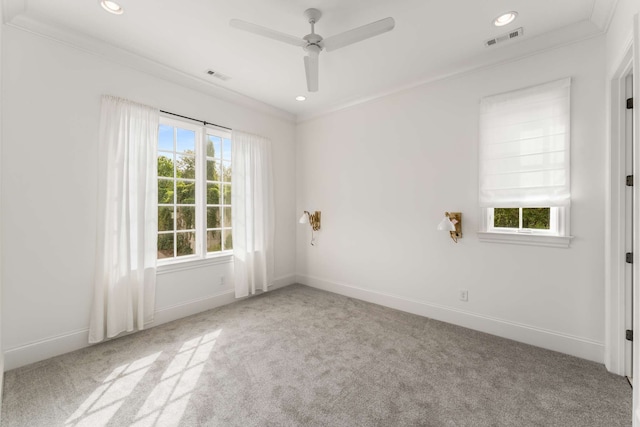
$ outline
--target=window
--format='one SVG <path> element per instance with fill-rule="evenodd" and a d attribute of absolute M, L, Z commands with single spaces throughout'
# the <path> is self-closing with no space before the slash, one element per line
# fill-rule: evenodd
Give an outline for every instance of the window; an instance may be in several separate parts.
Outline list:
<path fill-rule="evenodd" d="M 560 208 L 553 207 L 545 207 L 521 208 L 488 208 L 488 230 L 495 232 L 509 232 L 532 233 L 554 235 L 559 234 L 560 224 L 559 218 Z"/>
<path fill-rule="evenodd" d="M 563 79 L 538 86 L 482 99 L 480 110 L 479 184 L 479 199 L 484 219 L 480 233 L 480 240 L 516 243 L 549 244 L 553 246 L 569 246 L 568 227 L 570 194 L 570 79 Z"/>
<path fill-rule="evenodd" d="M 158 242 L 157 255 L 160 264 L 176 261 L 203 259 L 232 249 L 231 218 L 231 141 L 229 133 L 161 117 L 158 136 Z"/>

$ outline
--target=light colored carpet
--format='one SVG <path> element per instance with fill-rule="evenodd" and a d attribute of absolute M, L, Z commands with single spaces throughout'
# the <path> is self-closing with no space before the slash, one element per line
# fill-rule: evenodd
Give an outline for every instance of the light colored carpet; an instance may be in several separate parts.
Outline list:
<path fill-rule="evenodd" d="M 631 424 L 631 389 L 624 378 L 609 374 L 602 365 L 299 285 L 294 285 L 122 338 L 5 373 L 2 426 L 287 426 L 622 426 Z"/>

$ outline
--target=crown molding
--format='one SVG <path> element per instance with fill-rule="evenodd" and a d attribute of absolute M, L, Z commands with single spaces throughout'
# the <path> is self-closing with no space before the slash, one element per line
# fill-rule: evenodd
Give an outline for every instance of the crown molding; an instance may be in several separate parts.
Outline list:
<path fill-rule="evenodd" d="M 337 112 L 354 108 L 360 105 L 366 104 L 423 86 L 450 79 L 459 77 L 486 69 L 490 69 L 511 63 L 577 43 L 583 42 L 593 38 L 601 37 L 605 34 L 594 26 L 591 21 L 586 20 L 569 27 L 557 30 L 551 33 L 547 33 L 531 39 L 525 39 L 514 43 L 510 48 L 522 51 L 520 55 L 512 56 L 502 50 L 502 58 L 498 53 L 494 56 L 479 55 L 470 59 L 470 65 L 459 67 L 434 75 L 427 76 L 411 83 L 396 87 L 364 97 L 343 101 L 320 111 L 305 113 L 297 115 L 297 124 L 312 121 Z M 546 40 L 556 40 L 552 45 L 547 45 Z M 503 50 L 509 47 L 504 45 Z"/>
<path fill-rule="evenodd" d="M 44 22 L 23 13 L 14 15 L 6 24 L 11 27 L 31 33 L 89 54 L 95 55 L 107 60 L 197 91 L 214 97 L 291 123 L 295 123 L 295 115 L 283 110 L 209 81 L 194 76 L 188 73 L 153 60 L 86 35 Z M 21 0 L 5 0 L 5 6 L 9 3 L 25 3 Z"/>
<path fill-rule="evenodd" d="M 594 23 L 602 32 L 607 32 L 619 0 L 594 0 L 592 12 L 590 17 L 590 21 Z"/>
<path fill-rule="evenodd" d="M 220 99 L 291 122 L 301 123 L 362 104 L 417 87 L 489 67 L 511 62 L 539 53 L 591 38 L 607 32 L 619 0 L 594 0 L 593 6 L 589 20 L 578 24 L 591 24 L 599 30 L 597 34 L 592 33 L 569 40 L 561 33 L 559 42 L 548 48 L 532 49 L 516 58 L 502 58 L 479 61 L 477 64 L 426 77 L 417 81 L 365 97 L 350 100 L 346 99 L 320 111 L 294 114 L 196 76 L 94 38 L 35 19 L 26 14 L 28 8 L 27 0 L 2 0 L 3 19 L 5 24 L 49 39 L 120 64 L 189 88 L 200 91 Z M 540 41 L 544 36 L 533 39 L 518 41 L 519 45 Z"/>
<path fill-rule="evenodd" d="M 26 12 L 27 6 L 27 0 L 2 0 L 2 6 L 3 22 L 8 23 L 13 20 L 13 18 Z"/>

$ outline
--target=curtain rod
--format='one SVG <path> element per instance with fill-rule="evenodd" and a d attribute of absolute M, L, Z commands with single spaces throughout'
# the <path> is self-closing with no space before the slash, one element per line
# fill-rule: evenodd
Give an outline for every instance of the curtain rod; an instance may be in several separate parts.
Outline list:
<path fill-rule="evenodd" d="M 229 130 L 230 130 L 231 132 L 232 128 L 227 127 L 197 119 L 177 114 L 162 110 L 159 111 L 162 113 L 167 114 L 175 116 L 194 121 L 202 123 L 206 126 L 206 125 L 210 125 Z"/>

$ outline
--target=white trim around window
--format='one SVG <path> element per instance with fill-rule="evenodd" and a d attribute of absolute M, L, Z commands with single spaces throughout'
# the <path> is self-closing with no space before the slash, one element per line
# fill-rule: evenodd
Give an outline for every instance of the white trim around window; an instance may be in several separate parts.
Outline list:
<path fill-rule="evenodd" d="M 231 206 L 230 198 L 225 203 L 223 194 L 226 188 L 231 186 L 230 180 L 223 177 L 224 170 L 228 169 L 230 175 L 231 167 L 230 148 L 225 145 L 227 141 L 230 145 L 231 135 L 229 131 L 207 127 L 168 117 L 160 116 L 160 125 L 173 128 L 174 136 L 173 149 L 159 147 L 159 156 L 165 153 L 172 158 L 175 166 L 176 159 L 189 156 L 194 158 L 195 176 L 188 178 L 178 178 L 176 171 L 172 177 L 158 176 L 159 181 L 174 182 L 174 193 L 176 182 L 193 182 L 195 187 L 195 200 L 184 206 L 194 207 L 195 218 L 194 223 L 195 227 L 185 231 L 196 234 L 196 242 L 193 253 L 189 255 L 177 256 L 175 246 L 173 257 L 161 258 L 157 259 L 157 272 L 161 274 L 225 263 L 232 261 L 233 249 L 224 249 L 224 243 L 221 241 L 221 250 L 208 251 L 208 245 L 207 238 L 209 233 L 219 233 L 222 240 L 226 232 L 231 233 L 231 223 L 225 220 L 225 212 L 229 211 L 229 218 Z M 192 131 L 194 135 L 194 147 L 193 154 L 177 150 L 177 138 L 175 134 L 178 130 Z M 207 224 L 208 218 L 208 209 L 219 209 L 219 224 Z M 219 190 L 218 199 L 213 201 L 208 200 L 208 185 L 217 186 Z M 173 227 L 167 231 L 159 230 L 159 235 L 185 232 L 177 228 L 175 214 Z M 172 202 L 157 204 L 163 206 L 181 208 L 184 204 L 174 197 Z M 218 177 L 209 179 L 208 170 L 213 164 Z M 214 158 L 206 151 L 210 143 L 217 148 Z M 222 154 L 228 150 L 228 157 Z"/>
<path fill-rule="evenodd" d="M 216 265 L 231 263 L 233 262 L 233 253 L 231 250 L 212 255 L 210 255 L 206 258 L 196 258 L 180 259 L 167 263 L 159 264 L 157 268 L 157 274 L 168 274 L 174 272 L 213 266 Z"/>
<path fill-rule="evenodd" d="M 569 236 L 570 207 L 559 207 L 555 208 L 551 208 L 550 217 L 550 230 L 514 229 L 493 227 L 493 208 L 481 208 L 481 213 L 480 224 L 482 224 L 481 231 L 478 232 L 478 237 L 481 242 L 511 244 L 554 247 L 561 248 L 569 248 L 573 236 Z"/>

